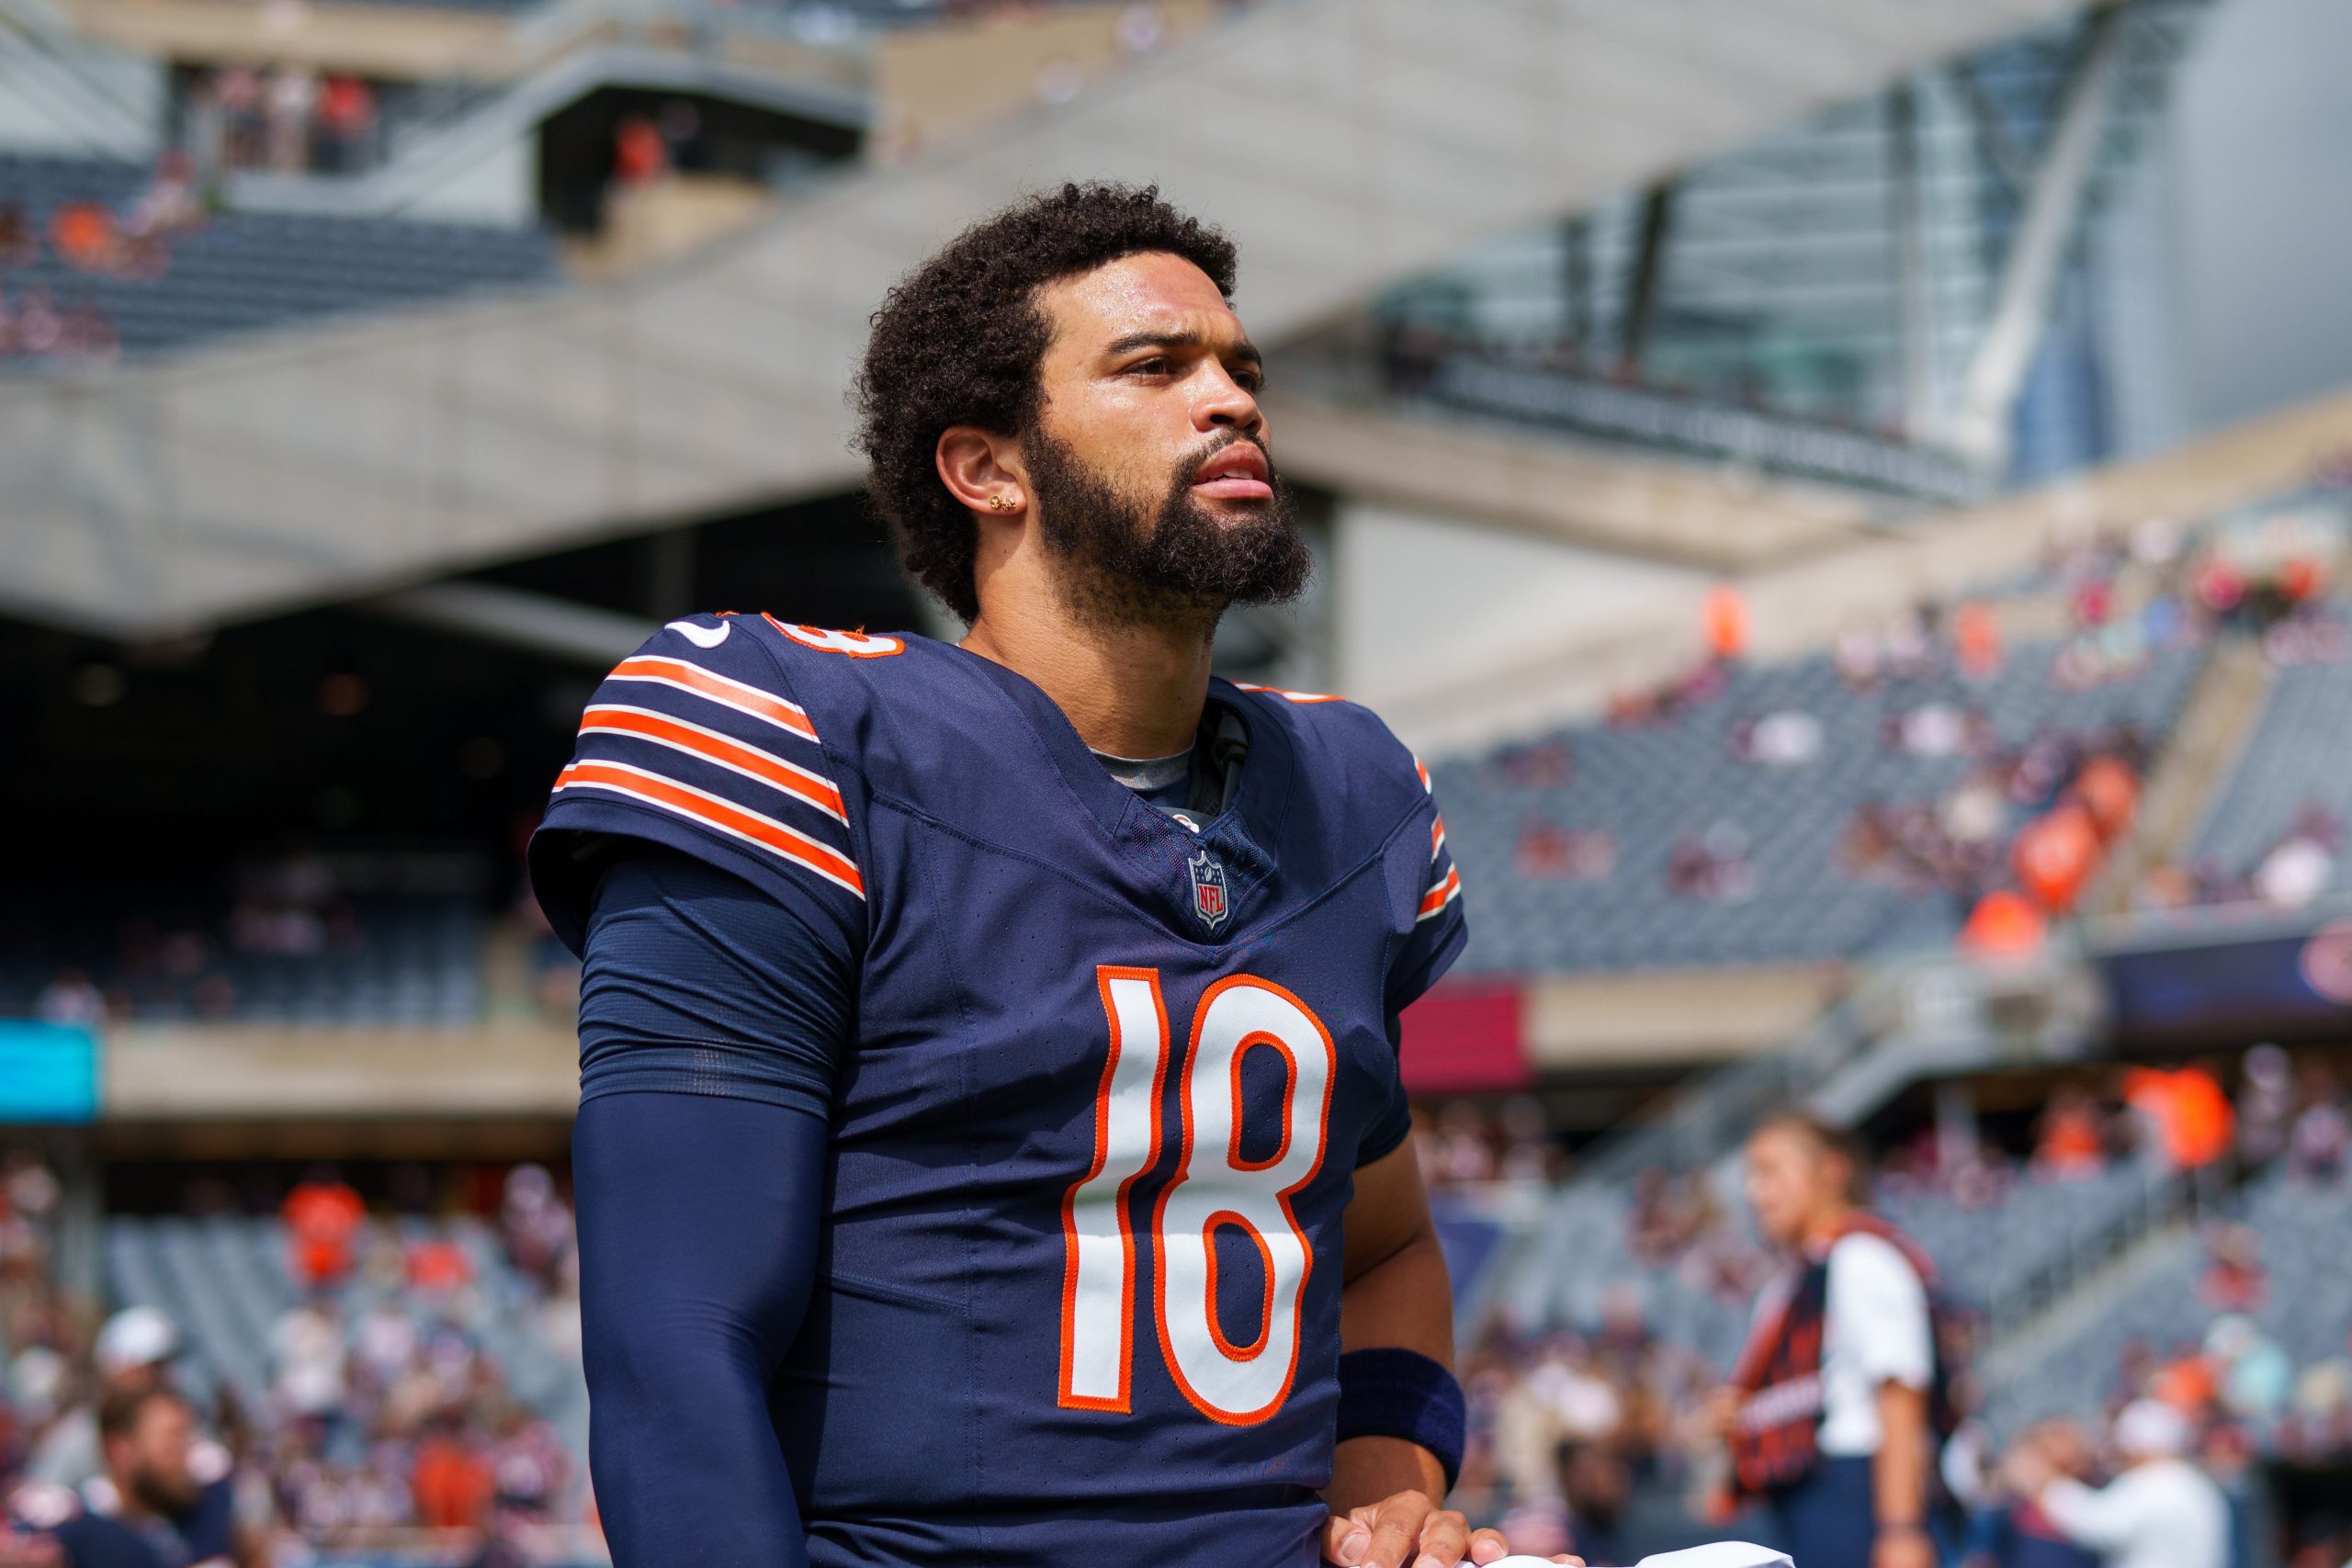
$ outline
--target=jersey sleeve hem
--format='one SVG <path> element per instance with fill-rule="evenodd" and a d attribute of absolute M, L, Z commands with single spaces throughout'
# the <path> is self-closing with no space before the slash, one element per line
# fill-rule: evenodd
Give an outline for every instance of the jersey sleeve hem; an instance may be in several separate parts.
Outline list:
<path fill-rule="evenodd" d="M 572 853 L 579 838 L 602 834 L 650 841 L 724 870 L 765 893 L 790 900 L 807 894 L 816 880 L 797 881 L 772 857 L 741 846 L 717 831 L 701 828 L 687 819 L 622 801 L 559 796 L 529 842 L 528 861 L 534 890 L 555 934 L 574 955 L 582 954 L 594 890 L 594 872 Z"/>
<path fill-rule="evenodd" d="M 1433 951 L 1415 969 L 1401 977 L 1392 976 L 1387 1002 L 1390 1010 L 1399 1011 L 1426 993 L 1457 961 L 1467 942 L 1467 922 L 1457 917 L 1452 918 Z"/>
<path fill-rule="evenodd" d="M 1358 1145 L 1354 1164 L 1356 1168 L 1362 1168 L 1387 1156 L 1408 1143 L 1412 1130 L 1408 1115 L 1398 1119 L 1393 1128 L 1384 1127 L 1375 1132 L 1373 1137 Z"/>

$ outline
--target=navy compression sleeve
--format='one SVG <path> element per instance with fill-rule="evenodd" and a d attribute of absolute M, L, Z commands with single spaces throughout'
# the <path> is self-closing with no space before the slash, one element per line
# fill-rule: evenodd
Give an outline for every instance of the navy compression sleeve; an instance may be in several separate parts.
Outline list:
<path fill-rule="evenodd" d="M 854 1030 L 854 959 L 842 934 L 814 902 L 805 910 L 673 852 L 631 844 L 601 877 L 585 936 L 581 1026 L 584 1100 L 573 1137 L 585 1358 L 592 1399 L 591 1459 L 599 1507 L 617 1567 L 802 1568 L 806 1538 L 767 1405 L 767 1386 L 797 1332 L 808 1300 L 820 1227 L 832 1074 Z"/>
<path fill-rule="evenodd" d="M 584 1359 L 591 1396 L 591 1463 L 597 1502 L 616 1568 L 805 1568 L 808 1549 L 794 1492 L 769 1415 L 766 1388 L 798 1328 L 812 1279 L 828 1123 L 808 1112 L 750 1100 L 668 1093 L 615 1094 L 584 1103 L 575 1128 L 573 1159 L 581 1258 Z"/>

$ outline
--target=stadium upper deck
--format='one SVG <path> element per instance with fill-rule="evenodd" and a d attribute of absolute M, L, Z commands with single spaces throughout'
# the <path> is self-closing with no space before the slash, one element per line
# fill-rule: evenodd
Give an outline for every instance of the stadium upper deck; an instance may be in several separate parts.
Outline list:
<path fill-rule="evenodd" d="M 1257 333 L 1274 343 L 1500 225 L 1569 209 L 1621 186 L 1738 143 L 1823 103 L 1868 91 L 1924 62 L 2079 8 L 2072 0 L 1722 3 L 1666 26 L 1641 5 L 1504 11 L 1301 0 L 1255 12 L 1159 59 L 1152 71 L 894 168 L 860 174 L 731 245 L 636 284 L 332 330 L 301 342 L 185 355 L 167 368 L 119 365 L 74 389 L 19 384 L 0 389 L 0 456 L 34 481 L 1 575 L 20 607 L 120 629 L 189 624 L 537 548 L 631 520 L 847 487 L 840 387 L 876 289 L 939 231 L 1054 169 L 1155 180 L 1232 229 L 1252 259 L 1245 304 Z M 132 575 L 83 545 L 99 495 L 116 519 L 153 518 L 166 493 L 175 521 Z M 1210 124 L 1252 172 L 1237 183 L 1214 153 L 1170 168 L 1164 130 Z M 387 434 L 454 418 L 478 437 L 447 449 L 392 440 Z M 155 490 L 129 494 L 112 478 L 126 465 L 154 476 Z M 235 408 L 234 461 L 218 417 Z"/>

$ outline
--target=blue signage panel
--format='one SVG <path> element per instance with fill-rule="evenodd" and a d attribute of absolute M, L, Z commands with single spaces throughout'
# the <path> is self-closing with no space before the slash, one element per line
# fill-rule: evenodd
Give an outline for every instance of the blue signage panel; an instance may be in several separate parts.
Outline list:
<path fill-rule="evenodd" d="M 98 1097 L 96 1042 L 89 1030 L 75 1026 L 0 1020 L 0 1123 L 88 1123 L 96 1119 Z"/>

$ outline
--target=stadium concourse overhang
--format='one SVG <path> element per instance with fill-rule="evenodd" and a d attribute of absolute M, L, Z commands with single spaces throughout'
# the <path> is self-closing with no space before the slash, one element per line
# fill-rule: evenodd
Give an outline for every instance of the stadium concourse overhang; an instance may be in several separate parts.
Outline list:
<path fill-rule="evenodd" d="M 128 637 L 149 637 L 423 582 L 469 567 L 709 514 L 852 489 L 842 391 L 882 288 L 961 224 L 1023 191 L 1068 175 L 1148 181 L 1231 231 L 1247 257 L 1240 305 L 1259 338 L 1277 346 L 1361 306 L 1375 291 L 1515 224 L 1578 210 L 1948 57 L 2085 9 L 2084 0 L 1555 0 L 1501 6 L 1430 6 L 1423 0 L 1296 0 L 1265 7 L 1091 94 L 900 166 L 854 173 L 767 225 L 628 284 L 481 300 L 0 387 L 0 466 L 12 480 L 0 547 L 0 598 L 13 612 Z"/>

